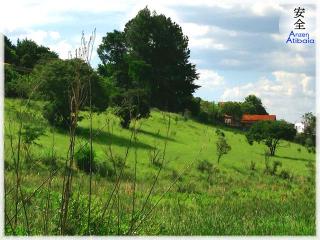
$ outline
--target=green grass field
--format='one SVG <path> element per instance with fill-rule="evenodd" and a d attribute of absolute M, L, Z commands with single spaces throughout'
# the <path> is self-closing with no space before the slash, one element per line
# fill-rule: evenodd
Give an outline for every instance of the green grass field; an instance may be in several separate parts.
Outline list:
<path fill-rule="evenodd" d="M 103 177 L 98 174 L 93 175 L 93 198 L 92 231 L 94 235 L 105 235 L 126 234 L 131 225 L 133 186 L 133 179 L 136 159 L 137 184 L 135 194 L 135 213 L 139 212 L 143 205 L 150 189 L 160 167 L 150 162 L 150 154 L 159 151 L 160 158 L 164 157 L 164 164 L 158 179 L 139 219 L 134 225 L 132 234 L 143 235 L 315 235 L 315 195 L 314 172 L 315 154 L 307 151 L 304 147 L 294 143 L 282 142 L 276 153 L 270 160 L 271 165 L 278 159 L 282 164 L 274 175 L 265 174 L 265 158 L 264 154 L 266 147 L 262 144 L 249 145 L 243 132 L 232 129 L 222 129 L 232 149 L 228 154 L 223 156 L 218 166 L 216 151 L 217 127 L 202 124 L 190 119 L 184 119 L 181 115 L 153 110 L 149 118 L 140 120 L 135 125 L 140 127 L 137 133 L 137 140 L 130 140 L 133 129 L 122 129 L 119 124 L 119 120 L 110 113 L 95 114 L 93 120 L 93 145 L 96 162 L 110 162 L 110 152 L 113 157 L 124 158 L 128 149 L 125 171 L 117 197 L 111 201 L 103 219 L 101 218 L 102 210 L 113 189 L 114 180 L 111 176 Z M 69 141 L 68 132 L 51 128 L 41 117 L 42 102 L 32 102 L 28 111 L 32 114 L 23 123 L 41 125 L 47 130 L 31 148 L 32 162 L 27 164 L 22 153 L 21 187 L 25 196 L 31 196 L 19 212 L 16 225 L 8 221 L 14 214 L 14 198 L 15 174 L 13 167 L 12 149 L 16 149 L 18 143 L 17 134 L 19 122 L 14 111 L 20 108 L 21 100 L 5 99 L 5 166 L 6 214 L 6 234 L 58 235 L 59 207 L 62 184 L 62 171 L 53 178 L 49 191 L 47 179 L 51 170 L 44 160 L 51 150 L 53 145 L 58 157 L 57 165 L 62 168 L 68 151 Z M 74 172 L 72 200 L 69 213 L 68 234 L 81 235 L 85 233 L 87 218 L 86 206 L 87 202 L 89 178 L 87 174 L 75 168 Z M 83 146 L 89 139 L 89 124 L 88 113 L 82 112 L 83 119 L 78 128 L 77 148 Z M 198 170 L 198 164 L 205 159 L 214 165 L 214 170 L 210 176 Z M 44 210 L 48 209 L 49 220 L 48 227 L 44 226 Z M 45 203 L 50 192 L 50 204 L 48 208 Z M 289 173 L 289 177 L 285 177 L 281 172 Z"/>

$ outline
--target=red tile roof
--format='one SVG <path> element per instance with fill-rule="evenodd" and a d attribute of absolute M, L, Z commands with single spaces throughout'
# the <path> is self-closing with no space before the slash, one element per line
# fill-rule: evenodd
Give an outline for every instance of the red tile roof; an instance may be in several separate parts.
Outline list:
<path fill-rule="evenodd" d="M 252 122 L 256 121 L 271 120 L 271 121 L 276 120 L 276 115 L 258 115 L 244 114 L 241 121 L 244 122 Z"/>

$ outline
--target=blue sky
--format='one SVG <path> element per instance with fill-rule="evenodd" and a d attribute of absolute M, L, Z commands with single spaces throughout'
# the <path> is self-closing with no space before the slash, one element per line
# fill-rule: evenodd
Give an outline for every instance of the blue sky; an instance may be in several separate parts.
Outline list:
<path fill-rule="evenodd" d="M 7 1 L 4 11 L 0 16 L 0 30 L 15 42 L 17 38 L 30 38 L 41 44 L 48 46 L 63 58 L 67 58 L 69 51 L 73 51 L 79 45 L 82 30 L 89 35 L 95 26 L 97 30 L 96 47 L 100 43 L 103 36 L 114 29 L 122 30 L 126 22 L 136 15 L 138 11 L 146 6 L 158 13 L 162 13 L 176 21 L 182 28 L 184 33 L 189 37 L 189 46 L 191 50 L 191 62 L 195 63 L 201 78 L 196 83 L 201 86 L 194 95 L 210 101 L 241 101 L 249 94 L 255 94 L 260 97 L 270 114 L 276 114 L 278 119 L 285 119 L 292 122 L 299 121 L 302 114 L 310 111 L 315 112 L 315 44 L 297 46 L 284 44 L 292 24 L 288 25 L 293 14 L 293 6 L 283 5 L 263 1 L 250 3 L 235 4 L 231 1 L 209 1 L 205 0 L 197 1 L 182 0 L 146 1 L 108 1 L 104 0 L 78 1 L 73 0 L 67 1 L 29 0 L 31 1 Z M 307 18 L 307 30 L 311 36 L 315 37 L 312 26 L 315 15 L 314 5 L 305 5 Z M 97 66 L 99 59 L 95 53 L 92 60 L 92 65 Z"/>

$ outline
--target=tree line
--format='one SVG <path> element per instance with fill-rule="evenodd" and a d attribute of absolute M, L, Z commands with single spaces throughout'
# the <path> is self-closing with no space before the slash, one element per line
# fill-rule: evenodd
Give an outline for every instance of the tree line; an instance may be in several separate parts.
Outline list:
<path fill-rule="evenodd" d="M 98 48 L 98 53 L 101 63 L 96 70 L 77 59 L 69 60 L 60 60 L 57 54 L 46 47 L 37 45 L 34 41 L 26 39 L 20 41 L 15 45 L 5 36 L 5 94 L 9 97 L 26 97 L 29 91 L 28 87 L 38 85 L 39 89 L 38 97 L 49 101 L 45 108 L 44 114 L 50 123 L 63 126 L 68 122 L 67 114 L 63 112 L 63 106 L 68 106 L 67 92 L 75 74 L 80 74 L 83 82 L 92 79 L 93 86 L 94 104 L 97 110 L 109 107 L 119 107 L 118 115 L 122 118 L 122 127 L 129 127 L 130 119 L 149 116 L 151 106 L 167 111 L 180 112 L 194 104 L 192 93 L 199 87 L 194 82 L 198 77 L 195 65 L 189 62 L 190 52 L 188 45 L 188 38 L 184 35 L 180 26 L 164 15 L 159 15 L 155 12 L 151 13 L 146 7 L 127 23 L 123 31 L 108 32 Z M 84 100 L 82 108 L 86 105 Z"/>

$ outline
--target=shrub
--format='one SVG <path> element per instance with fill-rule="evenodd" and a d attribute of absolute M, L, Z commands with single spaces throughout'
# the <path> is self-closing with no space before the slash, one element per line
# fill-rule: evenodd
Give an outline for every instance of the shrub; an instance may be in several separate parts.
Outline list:
<path fill-rule="evenodd" d="M 286 170 L 282 170 L 279 175 L 279 177 L 281 177 L 283 179 L 292 180 L 293 179 L 293 175 L 294 174 L 290 173 L 290 171 Z"/>
<path fill-rule="evenodd" d="M 197 167 L 198 170 L 203 173 L 207 172 L 208 173 L 212 173 L 213 171 L 213 164 L 211 163 L 207 160 L 202 160 L 204 161 L 200 161 Z"/>
<path fill-rule="evenodd" d="M 107 162 L 97 162 L 95 165 L 94 172 L 98 173 L 101 177 L 114 177 L 115 175 L 115 170 L 111 164 L 112 163 L 105 161 Z"/>
<path fill-rule="evenodd" d="M 307 178 L 309 182 L 314 183 L 315 179 L 316 169 L 315 164 L 314 162 L 309 160 L 307 164 L 306 165 L 307 169 L 308 167 L 309 173 L 310 174 Z"/>
<path fill-rule="evenodd" d="M 11 171 L 10 170 L 14 169 L 13 163 L 12 165 L 9 161 L 5 160 L 4 161 L 4 166 L 5 170 Z"/>
<path fill-rule="evenodd" d="M 116 155 L 111 158 L 110 157 L 108 158 L 112 164 L 113 165 L 114 175 L 118 175 L 122 170 L 122 175 L 123 179 L 124 177 L 129 178 L 130 173 L 129 176 L 126 171 L 125 173 L 125 168 L 127 168 L 126 163 L 124 158 L 118 155 Z M 112 171 L 111 169 L 110 171 Z"/>
<path fill-rule="evenodd" d="M 179 174 L 176 170 L 172 170 L 171 177 L 171 178 L 174 182 L 175 180 L 182 181 L 182 176 L 180 175 Z"/>
<path fill-rule="evenodd" d="M 86 145 L 76 151 L 74 158 L 75 158 L 77 166 L 80 170 L 82 170 L 87 173 L 91 172 L 90 171 L 90 147 Z M 93 150 L 92 155 L 92 163 L 91 168 L 92 172 L 93 172 L 95 168 L 95 164 L 94 160 L 95 154 Z"/>
<path fill-rule="evenodd" d="M 153 147 L 153 149 L 149 151 L 149 159 L 151 164 L 157 167 L 161 167 L 162 165 L 162 157 L 161 159 L 162 153 L 161 155 L 161 150 L 155 147 L 154 149 Z"/>
<path fill-rule="evenodd" d="M 218 139 L 216 143 L 216 151 L 217 149 L 216 153 L 218 158 L 218 164 L 219 164 L 221 157 L 226 154 L 231 150 L 231 147 L 227 142 L 225 137 L 221 135 Z"/>
<path fill-rule="evenodd" d="M 50 167 L 51 168 L 56 168 L 57 166 L 57 159 L 56 152 L 51 150 L 47 150 L 44 154 L 42 158 L 42 161 L 45 165 Z"/>
<path fill-rule="evenodd" d="M 273 166 L 271 172 L 272 175 L 275 175 L 279 166 L 280 168 L 282 165 L 283 164 L 279 161 L 277 160 L 273 162 Z"/>
<path fill-rule="evenodd" d="M 250 162 L 250 167 L 248 168 L 252 171 L 255 171 L 256 169 L 256 163 L 253 161 Z"/>
<path fill-rule="evenodd" d="M 217 136 L 220 136 L 225 137 L 225 136 L 224 132 L 219 129 L 218 130 L 217 128 L 215 132 Z"/>
<path fill-rule="evenodd" d="M 207 180 L 211 185 L 212 183 L 212 176 L 215 171 L 216 173 L 216 168 L 213 167 L 213 164 L 206 160 L 201 161 L 198 165 L 198 167 L 197 167 L 199 171 L 206 174 L 207 176 Z"/>
<path fill-rule="evenodd" d="M 31 146 L 34 145 L 38 145 L 37 142 L 37 141 L 40 137 L 40 136 L 44 135 L 45 131 L 45 128 L 40 125 L 41 126 L 37 126 L 30 124 L 26 124 L 28 125 L 23 126 L 21 134 L 22 138 L 23 146 L 25 152 L 26 160 L 27 165 L 31 166 L 32 157 Z"/>
<path fill-rule="evenodd" d="M 196 193 L 196 184 L 194 182 L 190 182 L 188 183 L 180 183 L 178 186 L 178 187 L 177 191 L 181 193 Z"/>

